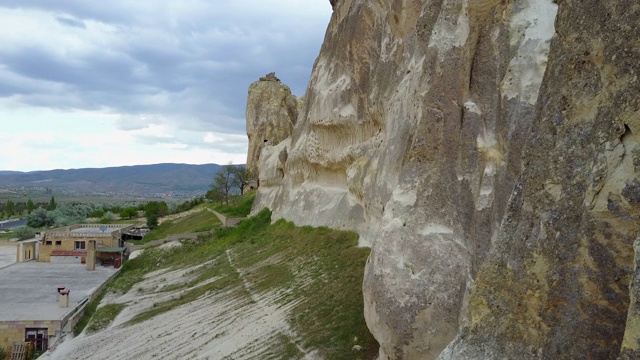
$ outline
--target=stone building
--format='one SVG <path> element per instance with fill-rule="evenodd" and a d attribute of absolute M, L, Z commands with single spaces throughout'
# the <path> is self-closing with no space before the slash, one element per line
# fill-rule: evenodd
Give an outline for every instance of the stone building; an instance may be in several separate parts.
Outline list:
<path fill-rule="evenodd" d="M 49 230 L 38 235 L 33 239 L 23 241 L 17 244 L 16 264 L 0 269 L 0 314 L 0 348 L 6 350 L 24 343 L 32 343 L 36 351 L 44 351 L 56 344 L 65 328 L 69 331 L 79 319 L 87 303 L 99 293 L 99 289 L 123 262 L 126 251 L 123 238 L 125 232 L 134 227 L 130 224 L 78 224 Z"/>
<path fill-rule="evenodd" d="M 121 264 L 126 249 L 124 246 L 123 233 L 131 229 L 133 224 L 79 224 L 48 230 L 41 235 L 41 243 L 38 250 L 38 261 L 42 262 L 61 263 L 86 263 L 87 251 L 89 241 L 95 241 L 96 247 L 96 260 L 98 264 L 107 265 Z"/>
<path fill-rule="evenodd" d="M 38 233 L 35 238 L 24 240 L 18 242 L 17 247 L 16 262 L 22 262 L 32 260 L 37 260 L 39 257 L 39 251 L 41 242 L 40 233 Z"/>

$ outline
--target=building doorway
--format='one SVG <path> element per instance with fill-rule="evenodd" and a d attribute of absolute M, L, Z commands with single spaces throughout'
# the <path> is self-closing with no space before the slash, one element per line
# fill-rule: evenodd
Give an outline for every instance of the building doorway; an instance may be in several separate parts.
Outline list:
<path fill-rule="evenodd" d="M 25 328 L 25 341 L 33 343 L 34 347 L 34 351 L 38 353 L 42 353 L 48 349 L 48 328 Z"/>

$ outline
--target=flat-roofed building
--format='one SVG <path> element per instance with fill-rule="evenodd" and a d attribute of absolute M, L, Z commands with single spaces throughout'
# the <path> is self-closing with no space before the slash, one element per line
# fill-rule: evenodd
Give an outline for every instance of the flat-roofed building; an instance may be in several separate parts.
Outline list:
<path fill-rule="evenodd" d="M 41 243 L 38 253 L 38 261 L 42 262 L 63 263 L 86 263 L 87 253 L 89 241 L 95 241 L 96 247 L 96 260 L 98 264 L 107 265 L 118 265 L 122 263 L 126 249 L 124 246 L 123 233 L 132 228 L 133 224 L 79 224 L 58 228 L 48 230 L 41 235 Z"/>
<path fill-rule="evenodd" d="M 9 350 L 16 344 L 27 342 L 33 343 L 37 351 L 43 351 L 55 345 L 60 338 L 65 327 L 70 331 L 80 318 L 84 307 L 92 299 L 99 294 L 100 289 L 110 277 L 118 271 L 111 267 L 98 267 L 92 271 L 87 271 L 84 266 L 77 264 L 57 264 L 28 261 L 14 264 L 0 268 L 0 349 Z"/>

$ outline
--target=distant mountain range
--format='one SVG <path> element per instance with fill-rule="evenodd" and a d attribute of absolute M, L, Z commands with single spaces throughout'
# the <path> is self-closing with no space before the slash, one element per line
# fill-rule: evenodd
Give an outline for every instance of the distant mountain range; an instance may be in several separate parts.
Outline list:
<path fill-rule="evenodd" d="M 136 197 L 169 197 L 182 198 L 203 195 L 211 185 L 213 177 L 222 165 L 212 164 L 197 165 L 166 163 L 165 164 L 143 165 L 101 168 L 92 168 L 25 172 L 9 171 L 0 171 L 0 189 L 5 193 L 23 194 L 27 192 L 78 195 L 125 196 Z"/>

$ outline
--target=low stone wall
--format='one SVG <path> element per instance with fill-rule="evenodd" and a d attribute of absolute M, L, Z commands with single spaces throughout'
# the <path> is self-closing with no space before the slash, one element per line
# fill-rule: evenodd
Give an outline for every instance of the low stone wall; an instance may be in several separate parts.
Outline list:
<path fill-rule="evenodd" d="M 225 227 L 234 227 L 241 221 L 246 219 L 246 217 L 227 217 L 224 215 L 212 209 L 207 209 L 211 212 L 222 222 L 222 226 Z"/>

